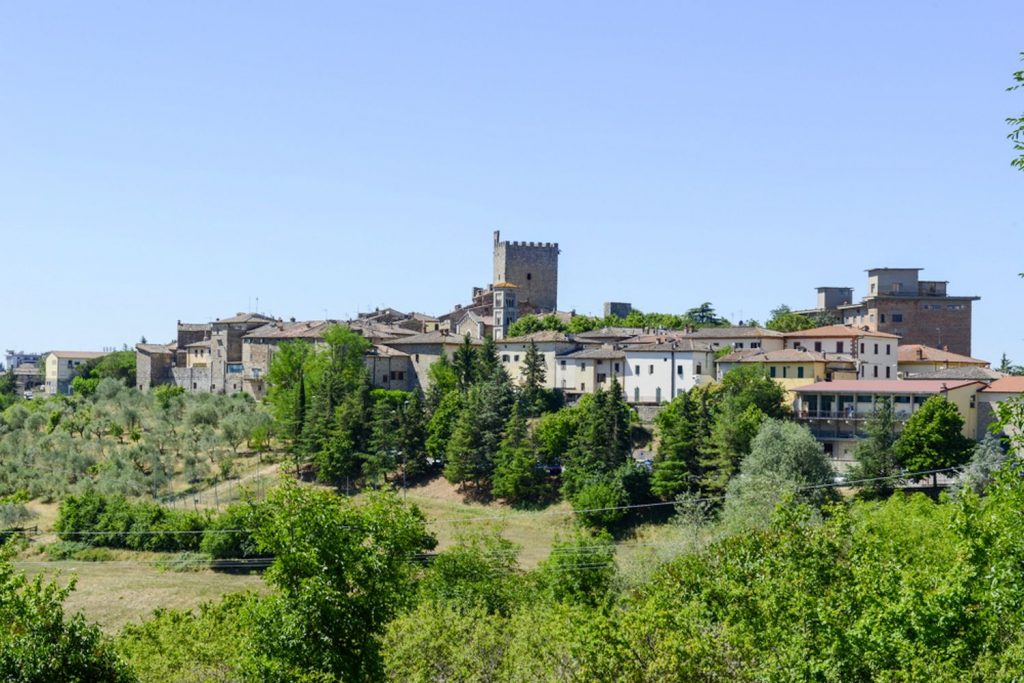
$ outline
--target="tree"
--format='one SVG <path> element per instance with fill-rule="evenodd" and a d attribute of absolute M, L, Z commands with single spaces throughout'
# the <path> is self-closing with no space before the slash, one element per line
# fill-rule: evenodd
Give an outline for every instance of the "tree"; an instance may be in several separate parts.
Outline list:
<path fill-rule="evenodd" d="M 973 442 L 962 434 L 964 422 L 956 405 L 942 396 L 931 396 L 918 410 L 913 413 L 893 446 L 893 451 L 897 460 L 906 470 L 917 471 L 952 468 L 963 464 L 970 458 Z"/>
<path fill-rule="evenodd" d="M 721 396 L 716 413 L 709 446 L 701 464 L 704 471 L 702 484 L 705 489 L 715 493 L 724 492 L 729 479 L 738 469 L 740 463 L 750 449 L 750 444 L 765 418 L 781 419 L 787 416 L 789 411 L 784 403 L 785 392 L 780 385 L 769 377 L 765 369 L 749 363 L 729 371 L 723 378 L 721 384 Z"/>
<path fill-rule="evenodd" d="M 39 576 L 30 581 L 15 570 L 11 562 L 14 551 L 12 544 L 0 546 L 0 627 L 0 679 L 13 682 L 44 683 L 51 681 L 136 681 L 135 676 L 120 660 L 97 626 L 87 623 L 80 612 L 69 618 L 64 615 L 63 603 L 74 589 L 74 579 L 65 587 L 46 582 Z"/>
<path fill-rule="evenodd" d="M 976 494 L 981 495 L 995 480 L 995 475 L 1010 458 L 998 439 L 990 434 L 974 446 L 971 458 L 957 479 L 956 488 L 958 492 L 969 490 Z"/>
<path fill-rule="evenodd" d="M 998 370 L 1003 373 L 1017 376 L 1024 375 L 1024 366 L 1013 364 L 1004 352 L 1001 357 L 1001 361 Z"/>
<path fill-rule="evenodd" d="M 689 309 L 684 315 L 693 325 L 701 327 L 709 327 L 727 325 L 728 321 L 716 314 L 713 305 L 709 302 L 704 302 L 699 306 Z"/>
<path fill-rule="evenodd" d="M 703 471 L 701 465 L 703 454 L 709 449 L 718 399 L 717 385 L 699 385 L 677 396 L 657 413 L 654 420 L 658 439 L 658 448 L 652 474 L 652 493 L 668 501 L 682 493 L 696 490 L 699 486 Z"/>
<path fill-rule="evenodd" d="M 277 424 L 277 432 L 289 440 L 294 450 L 303 432 L 307 405 L 306 388 L 305 384 L 307 365 L 314 352 L 313 347 L 303 339 L 281 343 L 273 356 L 267 376 L 268 389 L 266 401 Z"/>
<path fill-rule="evenodd" d="M 476 381 L 488 381 L 499 377 L 499 374 L 506 373 L 500 362 L 495 343 L 492 337 L 489 336 L 484 338 L 482 345 L 477 349 L 476 358 L 477 367 L 474 375 Z"/>
<path fill-rule="evenodd" d="M 535 416 L 543 412 L 546 402 L 544 398 L 544 387 L 546 376 L 546 364 L 543 356 L 538 350 L 535 343 L 531 338 L 525 354 L 522 375 L 522 401 L 527 416 Z"/>
<path fill-rule="evenodd" d="M 1024 171 L 1024 114 L 1018 117 L 1009 117 L 1005 120 L 1012 129 L 1007 138 L 1013 143 L 1013 149 L 1020 154 L 1011 161 L 1012 166 Z M 1024 70 L 1019 70 L 1013 73 L 1013 84 L 1006 89 L 1009 91 L 1014 91 L 1024 87 Z M 1020 55 L 1021 59 L 1024 60 L 1024 51 Z"/>
<path fill-rule="evenodd" d="M 259 547 L 275 557 L 264 578 L 275 590 L 253 611 L 251 633 L 255 655 L 244 680 L 298 680 L 303 674 L 320 676 L 316 680 L 376 681 L 383 678 L 380 644 L 385 625 L 412 599 L 414 567 L 408 558 L 434 547 L 435 541 L 427 532 L 422 514 L 390 492 L 372 492 L 358 503 L 329 492 L 289 483 L 271 492 L 268 501 L 269 518 L 253 532 Z"/>
<path fill-rule="evenodd" d="M 887 397 L 882 397 L 875 401 L 873 413 L 866 420 L 864 430 L 867 437 L 858 443 L 854 451 L 855 462 L 848 472 L 849 478 L 854 481 L 867 480 L 857 484 L 863 497 L 870 498 L 883 498 L 891 494 L 895 487 L 900 467 L 893 448 L 896 441 L 896 421 L 891 399 Z"/>
<path fill-rule="evenodd" d="M 526 421 L 521 412 L 518 404 L 513 404 L 512 412 L 505 429 L 505 436 L 498 450 L 493 477 L 492 494 L 513 502 L 542 498 L 545 494 L 545 472 L 538 467 L 536 454 L 530 442 Z"/>
<path fill-rule="evenodd" d="M 600 389 L 593 394 L 590 401 L 582 405 L 579 425 L 574 435 L 563 476 L 563 493 L 570 499 L 590 480 L 613 472 L 629 458 L 632 450 L 631 425 L 631 410 L 624 400 L 617 379 L 613 377 L 609 390 Z"/>
<path fill-rule="evenodd" d="M 787 500 L 820 505 L 835 498 L 831 486 L 834 482 L 835 473 L 821 445 L 805 426 L 786 421 L 765 419 L 751 443 L 751 450 L 741 464 L 739 474 L 729 482 L 723 514 L 724 519 L 736 526 L 765 525 L 778 505 Z"/>
<path fill-rule="evenodd" d="M 494 469 L 494 460 L 503 436 L 504 425 L 512 403 L 512 392 L 508 383 L 499 380 L 479 383 L 470 388 L 454 426 L 450 440 L 447 445 L 444 475 L 450 482 L 458 484 L 472 483 L 478 489 L 488 484 Z"/>
<path fill-rule="evenodd" d="M 471 343 L 470 336 L 466 333 L 462 343 L 456 350 L 452 359 L 452 367 L 456 377 L 458 389 L 463 392 L 467 392 L 469 388 L 476 380 L 477 365 L 476 356 L 476 351 Z"/>
<path fill-rule="evenodd" d="M 817 326 L 815 321 L 804 315 L 793 312 L 787 305 L 783 304 L 770 312 L 770 317 L 766 324 L 766 328 L 780 332 L 793 332 L 812 328 Z"/>

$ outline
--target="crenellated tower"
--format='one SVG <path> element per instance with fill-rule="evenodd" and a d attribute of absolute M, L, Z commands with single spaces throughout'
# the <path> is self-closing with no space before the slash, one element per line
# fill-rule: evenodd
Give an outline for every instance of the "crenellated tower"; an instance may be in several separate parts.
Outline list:
<path fill-rule="evenodd" d="M 515 288 L 520 314 L 532 312 L 551 312 L 557 310 L 558 258 L 560 251 L 557 243 L 537 242 L 501 241 L 499 231 L 494 231 L 493 283 L 511 283 Z"/>

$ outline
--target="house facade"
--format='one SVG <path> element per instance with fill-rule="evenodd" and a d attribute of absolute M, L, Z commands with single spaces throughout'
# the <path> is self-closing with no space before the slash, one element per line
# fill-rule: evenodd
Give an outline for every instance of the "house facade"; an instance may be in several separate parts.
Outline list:
<path fill-rule="evenodd" d="M 833 325 L 788 333 L 784 334 L 785 348 L 823 353 L 830 353 L 851 356 L 854 361 L 858 377 L 864 379 L 897 379 L 899 337 L 888 333 L 867 331 L 845 325 Z"/>
<path fill-rule="evenodd" d="M 48 395 L 71 395 L 71 381 L 79 372 L 81 366 L 91 360 L 99 358 L 107 354 L 103 352 L 59 351 L 50 351 L 44 355 L 44 392 Z"/>

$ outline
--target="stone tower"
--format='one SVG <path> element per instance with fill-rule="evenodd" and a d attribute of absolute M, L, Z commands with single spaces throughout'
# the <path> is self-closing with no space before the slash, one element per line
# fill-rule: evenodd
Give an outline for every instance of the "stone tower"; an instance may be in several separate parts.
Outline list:
<path fill-rule="evenodd" d="M 493 272 L 493 283 L 505 282 L 515 285 L 520 313 L 541 312 L 549 312 L 557 310 L 558 259 L 559 248 L 557 243 L 501 241 L 499 231 L 494 231 Z"/>

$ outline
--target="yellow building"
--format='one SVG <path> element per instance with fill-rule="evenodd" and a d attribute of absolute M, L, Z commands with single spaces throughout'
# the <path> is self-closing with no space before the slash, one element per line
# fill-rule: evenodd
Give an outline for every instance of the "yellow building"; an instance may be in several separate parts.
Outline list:
<path fill-rule="evenodd" d="M 794 400 L 792 391 L 799 387 L 826 381 L 849 379 L 856 379 L 857 375 L 855 360 L 852 356 L 846 354 L 818 352 L 795 349 L 787 349 L 757 352 L 748 349 L 734 352 L 718 359 L 717 375 L 719 379 L 732 368 L 749 364 L 756 364 L 764 368 L 766 373 L 787 391 L 786 402 Z"/>
<path fill-rule="evenodd" d="M 102 352 L 51 351 L 45 355 L 45 394 L 54 395 L 58 394 L 69 395 L 71 391 L 70 387 L 71 381 L 78 373 L 80 366 L 86 362 L 106 355 Z"/>

